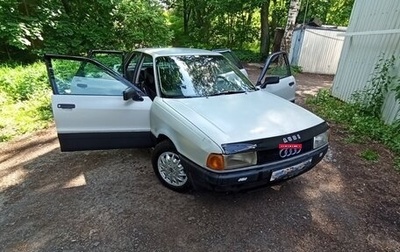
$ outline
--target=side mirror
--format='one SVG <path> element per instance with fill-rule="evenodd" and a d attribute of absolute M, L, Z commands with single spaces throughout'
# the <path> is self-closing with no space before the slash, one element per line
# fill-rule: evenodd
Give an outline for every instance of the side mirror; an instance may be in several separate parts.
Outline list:
<path fill-rule="evenodd" d="M 140 96 L 140 94 L 132 87 L 130 87 L 123 91 L 123 98 L 125 101 L 131 99 L 135 101 L 142 101 L 144 100 L 142 96 Z"/>
<path fill-rule="evenodd" d="M 280 77 L 278 76 L 267 76 L 262 84 L 260 84 L 261 89 L 262 88 L 264 88 L 268 85 L 273 84 L 278 84 L 280 81 Z"/>

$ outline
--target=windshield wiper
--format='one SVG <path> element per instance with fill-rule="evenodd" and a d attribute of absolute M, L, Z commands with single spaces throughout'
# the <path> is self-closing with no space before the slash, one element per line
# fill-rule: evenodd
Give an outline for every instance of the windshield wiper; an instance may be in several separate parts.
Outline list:
<path fill-rule="evenodd" d="M 208 95 L 208 96 L 212 96 L 225 95 L 233 94 L 242 93 L 246 93 L 246 91 L 242 90 L 232 90 L 230 91 L 226 91 L 218 93 L 216 93 Z"/>

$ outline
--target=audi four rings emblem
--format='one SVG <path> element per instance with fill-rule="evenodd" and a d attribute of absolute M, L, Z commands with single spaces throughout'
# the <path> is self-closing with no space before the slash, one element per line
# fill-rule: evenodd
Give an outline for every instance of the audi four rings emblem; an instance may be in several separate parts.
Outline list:
<path fill-rule="evenodd" d="M 296 155 L 300 153 L 302 149 L 302 144 L 279 144 L 279 154 L 281 158 L 285 158 Z"/>
<path fill-rule="evenodd" d="M 300 153 L 302 149 L 300 148 L 301 149 L 293 148 L 284 148 L 279 151 L 279 154 L 281 158 L 284 158 L 288 157 L 293 156 Z"/>

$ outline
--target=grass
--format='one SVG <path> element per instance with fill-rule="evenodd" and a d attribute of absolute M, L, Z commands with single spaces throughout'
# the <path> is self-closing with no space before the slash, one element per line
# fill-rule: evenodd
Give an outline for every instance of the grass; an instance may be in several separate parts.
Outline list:
<path fill-rule="evenodd" d="M 46 69 L 43 63 L 34 63 L 34 64 L 23 66 L 10 66 L 6 65 L 0 66 L 0 142 L 7 141 L 16 136 L 26 133 L 31 132 L 47 127 L 52 120 L 52 116 L 50 102 L 50 98 L 51 92 L 47 77 Z"/>
<path fill-rule="evenodd" d="M 374 162 L 378 161 L 379 157 L 379 154 L 376 152 L 370 149 L 367 149 L 363 151 L 360 155 L 362 158 L 368 161 L 374 161 Z"/>
<path fill-rule="evenodd" d="M 355 104 L 346 103 L 331 96 L 329 90 L 322 90 L 315 96 L 307 99 L 307 103 L 314 112 L 324 118 L 329 122 L 342 125 L 350 134 L 348 141 L 356 141 L 361 138 L 363 142 L 374 141 L 384 145 L 395 154 L 394 165 L 395 169 L 400 171 L 400 123 L 398 122 L 391 125 L 384 124 L 381 119 L 363 110 L 359 105 Z M 367 148 L 361 155 L 365 160 L 375 161 L 380 157 L 375 153 Z"/>

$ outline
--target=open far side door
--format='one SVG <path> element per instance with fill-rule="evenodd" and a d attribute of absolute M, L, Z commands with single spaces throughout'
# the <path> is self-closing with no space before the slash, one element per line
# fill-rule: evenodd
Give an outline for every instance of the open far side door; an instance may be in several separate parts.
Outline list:
<path fill-rule="evenodd" d="M 232 50 L 228 49 L 214 49 L 212 50 L 221 54 L 226 58 L 232 63 L 239 68 L 242 73 L 246 75 L 247 78 L 248 76 L 248 74 L 240 60 L 234 53 Z"/>
<path fill-rule="evenodd" d="M 90 50 L 88 53 L 88 57 L 94 59 L 98 61 L 109 68 L 122 75 L 124 74 L 123 69 L 124 71 L 124 62 L 126 54 L 124 51 L 112 50 Z"/>
<path fill-rule="evenodd" d="M 296 82 L 294 77 L 292 76 L 290 66 L 286 52 L 277 52 L 270 55 L 266 60 L 265 64 L 257 81 L 256 85 L 262 87 L 262 89 L 272 93 L 290 101 L 294 102 L 295 100 Z M 272 84 L 267 84 L 269 79 L 274 77 L 279 77 L 279 82 Z"/>
<path fill-rule="evenodd" d="M 118 74 L 95 60 L 83 57 L 55 55 L 44 55 L 50 83 L 53 91 L 52 100 L 52 107 L 59 140 L 62 151 L 92 150 L 122 148 L 135 148 L 152 146 L 149 115 L 152 102 L 147 96 L 143 96 L 142 92 Z"/>

